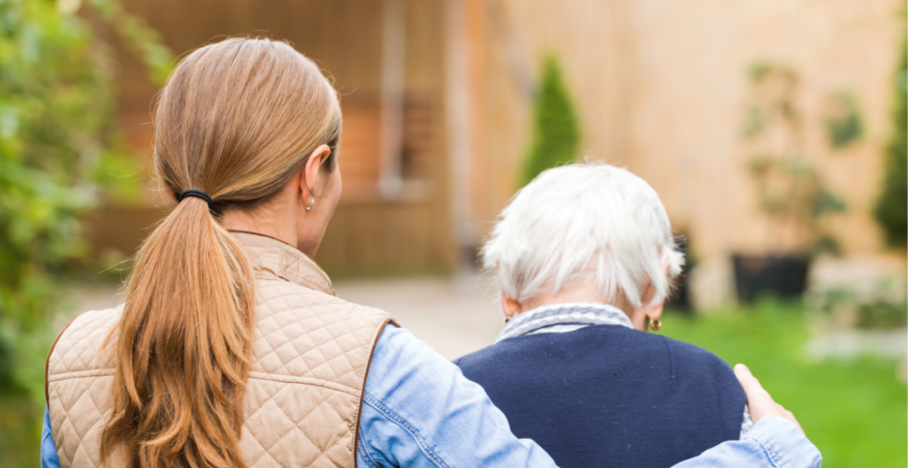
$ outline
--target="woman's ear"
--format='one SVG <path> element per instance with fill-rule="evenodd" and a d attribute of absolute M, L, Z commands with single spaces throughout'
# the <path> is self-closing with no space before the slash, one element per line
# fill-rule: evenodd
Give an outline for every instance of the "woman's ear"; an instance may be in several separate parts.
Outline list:
<path fill-rule="evenodd" d="M 635 309 L 632 319 L 637 329 L 646 332 L 649 322 L 657 320 L 660 318 L 663 312 L 663 304 L 661 303 L 654 305 L 650 304 L 653 298 L 655 291 L 652 284 L 647 284 L 641 296 L 641 306 Z"/>
<path fill-rule="evenodd" d="M 513 299 L 508 297 L 503 290 L 501 293 L 501 305 L 503 313 L 506 317 L 511 318 L 518 313 L 522 312 L 522 308 L 519 302 Z"/>
<path fill-rule="evenodd" d="M 661 316 L 663 312 L 664 305 L 661 303 L 656 305 L 643 306 L 647 308 L 646 309 L 645 314 L 652 320 L 658 320 Z"/>
<path fill-rule="evenodd" d="M 668 275 L 668 274 L 670 267 L 670 258 L 669 256 L 665 256 L 660 266 L 662 270 L 663 274 Z"/>
<path fill-rule="evenodd" d="M 327 162 L 331 154 L 331 148 L 327 145 L 319 145 L 310 155 L 304 167 L 303 172 L 302 185 L 301 189 L 305 198 L 316 196 L 320 189 L 319 185 L 322 174 L 322 170 Z"/>
<path fill-rule="evenodd" d="M 663 312 L 664 302 L 660 302 L 657 306 L 648 306 L 647 316 L 652 320 L 658 320 L 661 316 Z M 670 267 L 670 257 L 666 256 L 663 260 L 660 266 L 664 275 L 668 275 Z M 655 292 L 653 287 L 651 284 L 647 287 L 648 299 L 652 301 L 652 296 Z"/>

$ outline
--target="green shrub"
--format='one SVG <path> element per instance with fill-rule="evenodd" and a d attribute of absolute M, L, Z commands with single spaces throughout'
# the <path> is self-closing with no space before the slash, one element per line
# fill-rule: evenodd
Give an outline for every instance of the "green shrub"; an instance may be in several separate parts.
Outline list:
<path fill-rule="evenodd" d="M 846 205 L 830 189 L 815 165 L 805 156 L 803 143 L 806 139 L 803 110 L 798 106 L 800 93 L 798 72 L 788 66 L 769 62 L 757 62 L 748 69 L 750 87 L 747 106 L 740 135 L 748 142 L 749 155 L 747 166 L 754 183 L 761 209 L 772 223 L 772 229 L 768 230 L 769 242 L 780 253 L 812 257 L 823 252 L 839 253 L 838 241 L 824 228 L 823 217 L 828 214 L 845 211 Z M 826 122 L 830 145 L 834 148 L 844 147 L 861 136 L 861 125 L 856 103 L 846 92 L 833 95 L 840 108 L 836 114 L 828 116 Z M 783 232 L 795 233 L 797 236 L 782 236 Z"/>
<path fill-rule="evenodd" d="M 908 145 L 906 141 L 908 129 L 908 107 L 906 107 L 906 87 L 908 87 L 908 65 L 906 61 L 907 46 L 904 41 L 901 53 L 901 58 L 895 82 L 894 104 L 892 109 L 893 135 L 887 149 L 884 173 L 884 188 L 875 208 L 875 216 L 884 229 L 887 241 L 892 246 L 905 246 L 908 241 Z"/>
<path fill-rule="evenodd" d="M 830 101 L 835 104 L 832 112 L 828 112 L 824 122 L 826 127 L 827 137 L 831 147 L 834 149 L 840 149 L 846 147 L 861 138 L 864 132 L 864 126 L 855 97 L 850 92 L 839 92 L 830 96 Z"/>
<path fill-rule="evenodd" d="M 522 185 L 527 184 L 544 170 L 575 160 L 578 152 L 580 135 L 577 118 L 559 66 L 555 58 L 551 55 L 544 58 L 541 84 L 535 99 L 532 141 L 531 148 L 524 167 Z"/>
<path fill-rule="evenodd" d="M 43 404 L 43 364 L 53 333 L 49 327 L 60 277 L 71 263 L 87 254 L 87 246 L 80 234 L 80 216 L 97 205 L 105 192 L 128 193 L 135 180 L 121 176 L 136 171 L 131 152 L 116 128 L 111 46 L 96 39 L 87 17 L 95 16 L 105 20 L 146 63 L 157 80 L 165 77 L 173 61 L 171 53 L 159 43 L 157 35 L 140 20 L 125 13 L 114 0 L 92 0 L 83 15 L 71 10 L 81 3 L 45 0 L 20 0 L 0 3 L 0 438 L 6 466 L 14 466 L 19 458 L 11 450 L 21 446 L 19 440 L 38 440 L 31 426 L 40 427 L 40 408 Z M 33 466 L 34 451 L 27 458 Z"/>

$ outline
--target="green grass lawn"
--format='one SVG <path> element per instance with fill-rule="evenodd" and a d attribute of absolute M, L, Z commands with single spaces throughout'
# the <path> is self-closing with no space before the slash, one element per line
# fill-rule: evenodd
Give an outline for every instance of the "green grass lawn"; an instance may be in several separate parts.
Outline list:
<path fill-rule="evenodd" d="M 717 354 L 731 364 L 746 363 L 777 402 L 793 412 L 808 436 L 823 453 L 825 468 L 903 468 L 908 466 L 908 392 L 896 375 L 897 361 L 866 356 L 847 361 L 830 360 L 819 362 L 810 362 L 804 358 L 803 348 L 809 337 L 803 310 L 800 306 L 764 303 L 751 309 L 734 311 L 716 315 L 690 317 L 669 312 L 663 320 L 662 334 L 700 346 Z"/>

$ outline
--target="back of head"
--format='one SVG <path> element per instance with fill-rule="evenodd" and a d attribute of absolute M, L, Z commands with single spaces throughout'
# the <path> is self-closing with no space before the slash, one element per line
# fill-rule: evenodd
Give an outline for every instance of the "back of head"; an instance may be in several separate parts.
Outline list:
<path fill-rule="evenodd" d="M 126 467 L 244 467 L 237 443 L 243 422 L 243 395 L 250 365 L 255 303 L 252 271 L 243 247 L 220 226 L 216 217 L 226 209 L 251 209 L 276 193 L 305 165 L 308 155 L 321 144 L 336 146 L 342 123 L 337 95 L 315 64 L 284 42 L 234 38 L 207 46 L 188 55 L 178 66 L 160 95 L 155 115 L 155 169 L 163 184 L 175 194 L 190 190 L 202 191 L 213 199 L 210 206 L 204 199 L 185 197 L 142 244 L 127 285 L 124 312 L 115 334 L 117 364 L 111 396 L 112 416 L 101 436 L 101 451 L 105 464 L 113 453 L 121 450 Z M 327 165 L 333 168 L 334 150 Z"/>
<path fill-rule="evenodd" d="M 546 289 L 555 294 L 562 288 L 582 281 L 594 281 L 604 298 L 612 300 L 624 299 L 635 307 L 641 306 L 641 296 L 647 284 L 652 284 L 654 291 L 650 304 L 662 303 L 670 292 L 670 279 L 680 272 L 684 257 L 676 250 L 667 215 L 655 191 L 644 181 L 626 170 L 600 163 L 568 165 L 547 170 L 518 192 L 501 214 L 482 252 L 486 269 L 497 273 L 501 288 L 507 296 L 520 302 L 535 298 Z"/>

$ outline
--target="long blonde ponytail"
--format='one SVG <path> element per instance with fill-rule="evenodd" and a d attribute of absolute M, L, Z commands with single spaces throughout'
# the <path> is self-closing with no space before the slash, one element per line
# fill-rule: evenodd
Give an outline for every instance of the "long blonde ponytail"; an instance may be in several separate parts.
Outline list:
<path fill-rule="evenodd" d="M 243 247 L 218 223 L 217 215 L 225 209 L 244 208 L 268 201 L 305 163 L 308 155 L 320 144 L 336 145 L 342 123 L 337 95 L 317 67 L 287 44 L 270 40 L 233 38 L 200 49 L 185 57 L 163 90 L 155 113 L 155 170 L 165 185 L 176 194 L 192 189 L 207 193 L 213 200 L 210 207 L 204 199 L 185 197 L 143 243 L 127 284 L 123 316 L 113 336 L 117 365 L 111 395 L 112 415 L 101 436 L 101 452 L 105 465 L 116 452 L 129 468 L 246 467 L 238 443 L 243 421 L 243 397 L 250 366 L 255 304 L 253 272 Z M 334 150 L 327 170 L 333 169 Z"/>

